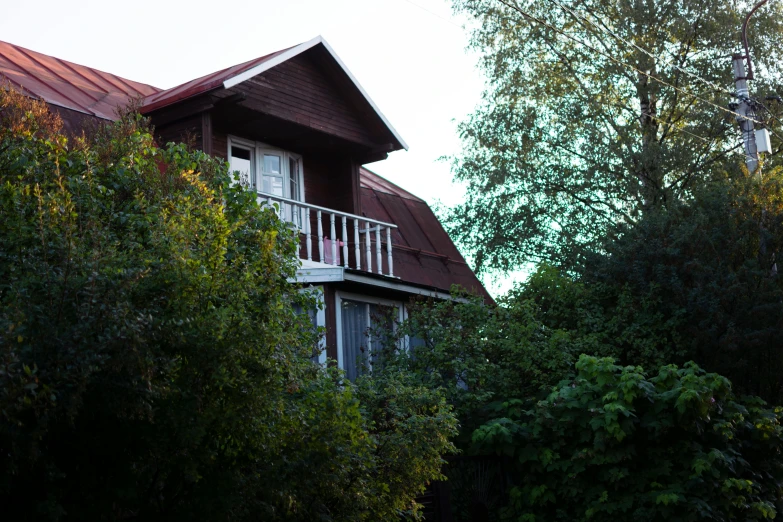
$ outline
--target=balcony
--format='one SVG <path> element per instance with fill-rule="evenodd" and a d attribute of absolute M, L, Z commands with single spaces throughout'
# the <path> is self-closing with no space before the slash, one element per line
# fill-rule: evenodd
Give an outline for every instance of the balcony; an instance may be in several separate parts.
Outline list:
<path fill-rule="evenodd" d="M 307 203 L 273 195 L 258 193 L 258 204 L 273 206 L 280 217 L 300 230 L 299 259 L 308 264 L 319 263 L 324 266 L 331 266 L 363 271 L 393 278 L 392 229 L 397 229 L 396 225 Z"/>

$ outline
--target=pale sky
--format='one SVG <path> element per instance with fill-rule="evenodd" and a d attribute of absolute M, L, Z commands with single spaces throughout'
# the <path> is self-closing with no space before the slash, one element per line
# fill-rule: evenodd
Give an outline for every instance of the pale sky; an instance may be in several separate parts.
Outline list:
<path fill-rule="evenodd" d="M 453 16 L 449 0 L 267 0 L 216 2 L 197 1 L 141 0 L 120 3 L 115 0 L 41 0 L 34 2 L 5 2 L 0 19 L 0 40 L 161 88 L 168 88 L 203 75 L 323 35 L 407 143 L 411 150 L 392 153 L 388 160 L 367 165 L 371 169 L 431 203 L 439 201 L 449 206 L 459 204 L 464 190 L 453 184 L 449 163 L 437 160 L 460 150 L 455 124 L 466 118 L 479 102 L 484 80 L 476 67 L 479 55 L 467 52 L 468 33 L 461 26 L 469 20 Z M 508 288 L 508 283 L 495 284 L 485 281 L 493 294 Z"/>

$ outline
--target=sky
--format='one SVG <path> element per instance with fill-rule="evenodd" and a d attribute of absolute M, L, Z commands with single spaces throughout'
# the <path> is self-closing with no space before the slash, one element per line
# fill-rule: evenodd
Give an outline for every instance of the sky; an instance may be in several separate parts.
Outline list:
<path fill-rule="evenodd" d="M 458 205 L 465 191 L 453 183 L 449 163 L 439 159 L 458 153 L 461 145 L 456 128 L 477 106 L 485 82 L 477 67 L 479 54 L 467 51 L 468 33 L 462 26 L 471 21 L 453 14 L 449 0 L 265 0 L 224 2 L 151 0 L 120 2 L 113 0 L 37 0 L 34 10 L 28 2 L 7 2 L 0 18 L 0 40 L 161 88 L 169 88 L 191 79 L 323 35 L 409 146 L 409 150 L 392 153 L 387 160 L 367 165 L 370 169 L 433 204 Z M 502 283 L 484 280 L 493 295 L 509 288 L 509 278 Z"/>

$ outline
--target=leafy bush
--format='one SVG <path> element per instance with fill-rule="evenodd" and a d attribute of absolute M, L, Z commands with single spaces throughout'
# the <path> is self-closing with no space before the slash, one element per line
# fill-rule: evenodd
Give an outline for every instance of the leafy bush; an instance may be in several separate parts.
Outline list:
<path fill-rule="evenodd" d="M 406 353 L 384 355 L 386 366 L 400 368 L 413 374 L 418 382 L 429 388 L 442 391 L 460 419 L 461 434 L 457 442 L 461 449 L 468 450 L 470 433 L 488 417 L 487 407 L 495 401 L 509 398 L 526 399 L 534 398 L 572 372 L 573 363 L 584 348 L 582 340 L 571 335 L 567 330 L 547 327 L 538 319 L 539 308 L 532 300 L 511 298 L 501 300 L 500 306 L 490 306 L 455 289 L 453 301 L 422 300 L 409 305 L 409 318 L 398 331 L 399 335 L 418 340 L 420 344 Z"/>
<path fill-rule="evenodd" d="M 146 122 L 130 109 L 117 122 L 96 127 L 88 135 L 69 139 L 45 105 L 3 88 L 0 92 L 0 492 L 5 520 L 397 520 L 402 512 L 416 513 L 413 498 L 438 472 L 455 421 L 438 395 L 372 380 L 357 390 L 332 370 L 319 369 L 310 359 L 315 338 L 306 316 L 297 315 L 293 306 L 310 307 L 309 297 L 287 281 L 296 272 L 296 237 L 271 209 L 257 206 L 255 195 L 232 184 L 225 164 L 180 144 L 157 148 Z"/>
<path fill-rule="evenodd" d="M 656 376 L 648 377 L 639 367 L 619 367 L 611 358 L 579 357 L 576 378 L 562 381 L 552 393 L 530 410 L 518 400 L 509 400 L 497 406 L 495 418 L 473 433 L 473 441 L 480 449 L 504 455 L 513 484 L 510 503 L 505 512 L 506 518 L 520 521 L 593 520 L 697 521 L 702 520 L 760 520 L 774 518 L 781 509 L 780 484 L 783 474 L 781 408 L 768 409 L 759 398 L 736 399 L 728 380 L 716 374 L 707 374 L 692 362 L 681 368 L 671 365 L 662 367 Z"/>

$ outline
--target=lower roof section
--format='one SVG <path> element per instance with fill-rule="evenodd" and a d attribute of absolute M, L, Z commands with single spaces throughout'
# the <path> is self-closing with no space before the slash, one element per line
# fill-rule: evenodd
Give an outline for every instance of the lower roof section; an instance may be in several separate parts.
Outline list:
<path fill-rule="evenodd" d="M 449 293 L 452 285 L 456 284 L 490 302 L 494 301 L 458 250 L 434 213 L 426 202 L 363 167 L 360 174 L 362 211 L 367 217 L 399 226 L 392 232 L 394 275 L 406 282 L 429 288 L 436 288 L 442 292 Z"/>

